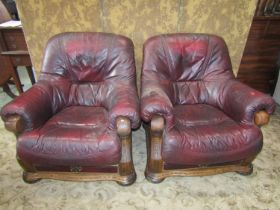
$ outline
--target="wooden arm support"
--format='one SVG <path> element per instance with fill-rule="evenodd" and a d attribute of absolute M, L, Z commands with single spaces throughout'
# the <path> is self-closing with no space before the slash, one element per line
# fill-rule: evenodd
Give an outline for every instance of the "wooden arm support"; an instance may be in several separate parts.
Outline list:
<path fill-rule="evenodd" d="M 148 171 L 151 173 L 161 173 L 163 169 L 163 163 L 161 151 L 162 145 L 162 135 L 165 124 L 164 118 L 163 117 L 159 115 L 154 115 L 151 121 L 150 142 L 150 150 L 148 160 Z"/>
<path fill-rule="evenodd" d="M 133 183 L 136 179 L 136 175 L 133 163 L 132 154 L 132 141 L 131 128 L 131 124 L 130 120 L 126 117 L 118 117 L 116 121 L 117 132 L 121 140 L 122 151 L 121 152 L 121 159 L 119 165 L 119 175 L 122 176 L 126 176 L 127 178 L 125 182 L 119 184 L 125 185 L 128 185 Z"/>
<path fill-rule="evenodd" d="M 159 131 L 160 135 L 161 135 L 163 131 L 165 123 L 164 122 L 164 118 L 162 116 L 158 115 L 157 115 L 153 117 L 151 121 L 151 129 L 153 133 L 158 133 Z"/>
<path fill-rule="evenodd" d="M 25 125 L 24 127 L 24 122 L 21 116 L 16 114 L 15 115 L 11 115 L 7 117 L 4 119 L 5 127 L 8 131 L 10 131 L 16 134 L 22 133 L 24 131 Z"/>
<path fill-rule="evenodd" d="M 261 126 L 268 124 L 270 116 L 269 115 L 266 111 L 259 111 L 255 113 L 254 117 L 254 121 L 256 125 L 260 127 Z"/>
<path fill-rule="evenodd" d="M 130 135 L 131 131 L 131 125 L 130 120 L 126 117 L 118 117 L 116 121 L 117 133 L 121 136 L 126 136 Z"/>

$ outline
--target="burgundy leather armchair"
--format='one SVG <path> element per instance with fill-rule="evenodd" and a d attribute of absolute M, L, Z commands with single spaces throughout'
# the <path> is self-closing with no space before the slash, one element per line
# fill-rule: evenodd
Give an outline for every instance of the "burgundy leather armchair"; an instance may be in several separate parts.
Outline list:
<path fill-rule="evenodd" d="M 157 183 L 170 176 L 201 176 L 234 171 L 246 175 L 252 173 L 253 168 L 251 163 L 262 148 L 263 136 L 259 126 L 267 123 L 275 108 L 275 104 L 272 98 L 245 85 L 236 80 L 233 74 L 227 47 L 223 39 L 214 35 L 200 34 L 170 34 L 152 37 L 144 43 L 144 58 L 142 70 L 141 103 L 141 115 L 146 131 L 147 138 L 148 158 L 145 174 L 148 180 Z"/>
<path fill-rule="evenodd" d="M 34 86 L 17 98 L 2 108 L 1 115 L 7 129 L 17 134 L 17 160 L 24 169 L 23 178 L 28 183 L 37 181 L 43 178 L 79 181 L 113 180 L 123 185 L 132 184 L 136 178 L 131 152 L 131 128 L 137 128 L 140 122 L 139 111 L 139 104 L 136 87 L 136 79 L 133 42 L 129 39 L 118 35 L 104 33 L 64 33 L 55 36 L 49 40 L 45 51 L 40 78 Z"/>

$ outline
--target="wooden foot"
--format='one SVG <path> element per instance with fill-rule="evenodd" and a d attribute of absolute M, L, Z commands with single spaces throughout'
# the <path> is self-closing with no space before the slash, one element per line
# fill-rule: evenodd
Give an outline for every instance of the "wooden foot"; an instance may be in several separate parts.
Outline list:
<path fill-rule="evenodd" d="M 252 174 L 253 172 L 253 165 L 254 164 L 250 163 L 245 171 L 237 171 L 235 172 L 241 175 L 246 176 L 247 176 Z"/>
<path fill-rule="evenodd" d="M 122 181 L 117 181 L 118 184 L 122 186 L 129 186 L 133 184 L 136 180 L 137 177 L 135 172 L 133 173 L 132 174 L 125 177 L 124 178 Z"/>
<path fill-rule="evenodd" d="M 15 98 L 16 96 L 11 90 L 8 84 L 6 82 L 3 86 L 3 91 L 12 98 Z"/>
<path fill-rule="evenodd" d="M 26 68 L 31 82 L 33 86 L 34 83 L 35 85 L 36 80 L 35 82 L 35 78 L 33 72 L 32 66 L 27 66 Z"/>
<path fill-rule="evenodd" d="M 164 178 L 160 178 L 157 174 L 153 173 L 151 173 L 146 170 L 145 173 L 145 178 L 150 182 L 156 184 L 160 183 L 166 179 Z"/>
<path fill-rule="evenodd" d="M 134 183 L 136 179 L 136 173 L 134 167 L 132 156 L 132 141 L 131 128 L 131 124 L 129 119 L 125 117 L 118 117 L 116 122 L 117 126 L 117 132 L 121 140 L 122 145 L 122 149 L 121 154 L 122 152 L 121 159 L 119 165 L 119 175 L 125 178 L 121 181 L 116 182 L 120 185 L 124 186 L 128 186 Z"/>
<path fill-rule="evenodd" d="M 36 178 L 36 177 L 34 178 L 31 173 L 24 171 L 22 175 L 22 178 L 24 182 L 29 184 L 33 184 L 41 180 L 40 178 Z"/>

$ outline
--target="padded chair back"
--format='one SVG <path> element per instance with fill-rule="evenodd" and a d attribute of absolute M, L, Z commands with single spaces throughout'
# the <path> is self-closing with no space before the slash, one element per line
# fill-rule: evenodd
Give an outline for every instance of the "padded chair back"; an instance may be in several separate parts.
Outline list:
<path fill-rule="evenodd" d="M 92 105 L 101 106 L 103 101 L 113 88 L 124 85 L 135 86 L 135 68 L 133 44 L 128 38 L 121 36 L 107 33 L 77 32 L 73 32 L 71 33 L 65 33 L 57 35 L 50 39 L 47 45 L 42 65 L 42 70 L 39 81 L 46 80 L 64 80 L 69 86 L 69 100 L 68 105 Z"/>
<path fill-rule="evenodd" d="M 217 92 L 221 86 L 223 84 L 234 77 L 227 47 L 223 39 L 215 35 L 199 34 L 168 34 L 153 37 L 146 41 L 144 48 L 144 57 L 142 73 L 142 84 L 149 82 L 156 81 L 167 87 L 166 89 L 170 89 L 173 90 L 169 94 L 173 103 L 178 104 L 190 104 L 203 103 L 216 104 L 216 101 L 210 101 L 216 98 Z"/>

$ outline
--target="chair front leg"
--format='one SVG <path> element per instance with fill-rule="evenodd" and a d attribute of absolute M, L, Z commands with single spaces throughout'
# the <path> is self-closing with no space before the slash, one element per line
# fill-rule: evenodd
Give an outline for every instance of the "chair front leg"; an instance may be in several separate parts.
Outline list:
<path fill-rule="evenodd" d="M 158 175 L 163 172 L 163 161 L 161 152 L 162 144 L 162 137 L 164 126 L 164 118 L 161 116 L 156 115 L 152 118 L 150 126 L 146 129 L 147 134 L 147 142 L 148 156 L 147 165 L 145 173 L 145 175 L 148 181 L 155 183 L 159 183 L 163 181 L 164 179 L 157 176 Z"/>
<path fill-rule="evenodd" d="M 121 140 L 121 148 L 122 146 L 121 153 L 121 159 L 119 164 L 119 168 L 118 168 L 120 176 L 124 177 L 123 181 L 121 181 L 117 182 L 121 185 L 125 186 L 130 185 L 134 183 L 136 179 L 136 175 L 133 162 L 132 155 L 132 141 L 131 124 L 129 119 L 125 117 L 118 117 L 116 122 L 117 126 L 117 132 Z"/>

